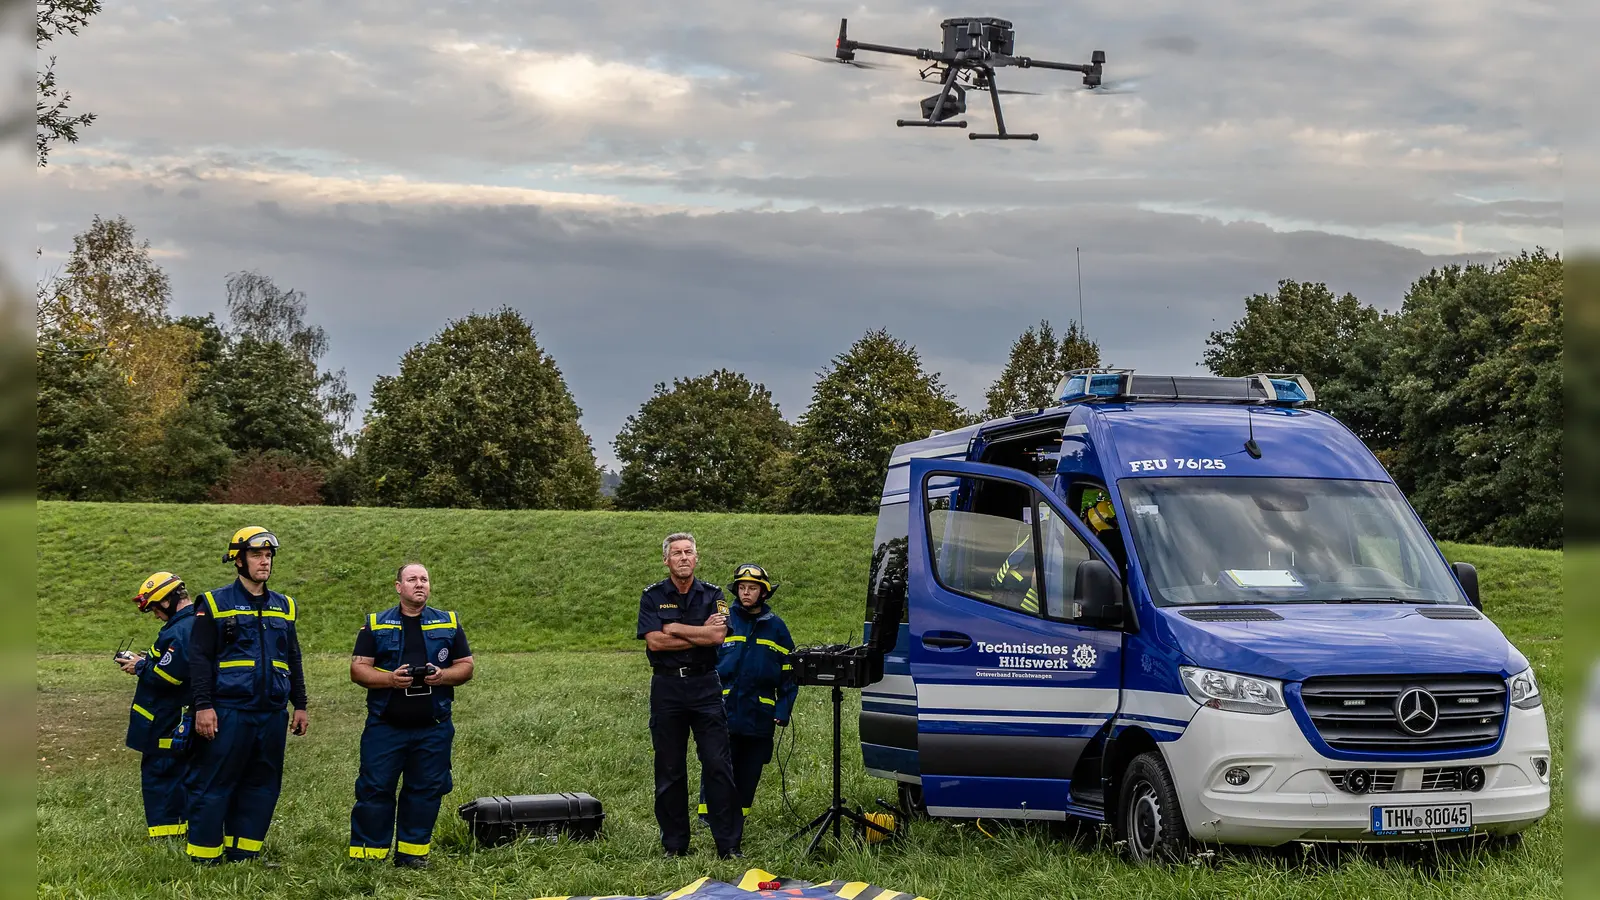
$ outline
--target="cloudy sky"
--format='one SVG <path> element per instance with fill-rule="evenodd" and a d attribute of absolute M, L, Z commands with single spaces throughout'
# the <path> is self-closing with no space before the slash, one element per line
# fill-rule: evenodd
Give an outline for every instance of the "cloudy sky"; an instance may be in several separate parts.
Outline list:
<path fill-rule="evenodd" d="M 36 195 L 45 268 L 56 265 L 94 215 L 127 215 L 173 276 L 175 313 L 221 311 L 226 274 L 251 268 L 302 291 L 364 404 L 370 383 L 453 317 L 507 305 L 524 312 L 568 379 L 601 462 L 615 464 L 612 437 L 658 382 L 729 366 L 768 386 L 791 421 L 803 414 L 816 374 L 866 330 L 881 327 L 912 343 L 968 406 L 979 407 L 1016 334 L 1043 317 L 1062 328 L 1079 314 L 1076 254 L 1081 251 L 1084 321 L 1110 363 L 1154 371 L 1194 372 L 1208 332 L 1239 317 L 1246 294 L 1272 290 L 1279 278 L 1319 281 L 1392 309 L 1412 279 L 1436 265 L 1544 246 L 1562 250 L 1562 169 L 1544 37 L 1561 26 L 1553 5 L 1476 0 L 1103 4 L 1020 2 L 939 8 L 898 0 L 863 5 L 832 0 L 569 3 L 544 0 L 346 0 L 337 4 L 130 0 L 109 4 L 83 33 L 57 42 L 58 74 L 78 108 L 100 114 L 77 145 L 56 149 Z M 931 48 L 950 15 L 998 15 L 1016 23 L 1019 54 L 1077 63 L 1104 49 L 1107 80 L 1132 82 L 1133 93 L 1089 94 L 1073 73 L 1003 70 L 1002 86 L 1041 93 L 1003 98 L 1008 129 L 1041 134 L 1040 142 L 971 142 L 960 129 L 896 129 L 933 88 L 918 81 L 916 62 L 861 54 L 888 67 L 864 71 L 798 56 L 831 54 L 841 16 L 857 40 Z M 986 94 L 970 93 L 968 122 L 990 131 Z"/>

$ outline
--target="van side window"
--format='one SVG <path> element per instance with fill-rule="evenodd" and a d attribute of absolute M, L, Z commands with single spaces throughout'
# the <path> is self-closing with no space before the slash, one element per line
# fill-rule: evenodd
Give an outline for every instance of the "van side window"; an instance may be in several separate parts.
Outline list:
<path fill-rule="evenodd" d="M 1079 617 L 1080 611 L 1075 601 L 1077 565 L 1093 557 L 1086 543 L 1055 512 L 1047 503 L 1039 502 L 1036 507 L 1040 528 L 1043 557 L 1045 613 L 1050 618 L 1069 620 Z"/>
<path fill-rule="evenodd" d="M 866 621 L 872 622 L 885 601 L 895 599 L 901 604 L 901 623 L 909 622 L 909 607 L 907 603 L 909 500 L 903 500 L 881 506 L 874 538 L 874 547 L 869 574 Z"/>
<path fill-rule="evenodd" d="M 936 580 L 947 590 L 1032 615 L 1040 614 L 1033 524 L 1036 509 L 1032 491 L 1021 485 L 992 479 L 961 477 L 951 501 L 943 502 L 927 488 L 927 527 Z"/>

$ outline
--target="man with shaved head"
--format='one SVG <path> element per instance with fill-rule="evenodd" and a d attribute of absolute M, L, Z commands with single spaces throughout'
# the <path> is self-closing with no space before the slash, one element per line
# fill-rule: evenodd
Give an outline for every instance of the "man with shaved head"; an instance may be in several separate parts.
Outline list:
<path fill-rule="evenodd" d="M 457 613 L 429 606 L 432 584 L 429 571 L 421 563 L 409 562 L 398 568 L 395 585 L 400 603 L 382 612 L 369 614 L 358 633 L 350 669 L 352 681 L 368 689 L 368 715 L 360 746 L 360 771 L 356 784 L 356 802 L 351 815 L 350 857 L 358 859 L 385 859 L 393 846 L 396 866 L 421 868 L 427 866 L 431 835 L 443 797 L 452 789 L 450 762 L 454 731 L 451 714 L 454 687 L 472 679 L 474 662 Z"/>

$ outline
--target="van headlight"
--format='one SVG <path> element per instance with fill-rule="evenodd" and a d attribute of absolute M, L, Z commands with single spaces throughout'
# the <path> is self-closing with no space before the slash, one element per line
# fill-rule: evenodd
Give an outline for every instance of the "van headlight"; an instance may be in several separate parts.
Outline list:
<path fill-rule="evenodd" d="M 1508 681 L 1511 702 L 1516 708 L 1529 709 L 1540 706 L 1543 702 L 1531 667 L 1518 674 L 1511 677 Z"/>
<path fill-rule="evenodd" d="M 1287 709 L 1283 698 L 1282 683 L 1278 681 L 1195 667 L 1181 666 L 1180 671 L 1181 677 L 1190 696 L 1203 706 L 1230 711 L 1259 714 L 1270 714 Z"/>

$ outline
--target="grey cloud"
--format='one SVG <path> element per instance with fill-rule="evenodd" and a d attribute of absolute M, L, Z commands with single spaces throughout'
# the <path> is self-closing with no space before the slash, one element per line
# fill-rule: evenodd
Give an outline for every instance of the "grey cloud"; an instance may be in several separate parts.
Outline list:
<path fill-rule="evenodd" d="M 308 293 L 315 317 L 330 332 L 333 364 L 345 367 L 363 398 L 374 376 L 393 371 L 403 350 L 441 329 L 449 318 L 506 304 L 525 312 L 567 375 L 602 458 L 611 459 L 609 440 L 655 384 L 729 365 L 768 385 L 791 421 L 803 413 L 816 374 L 868 328 L 885 327 L 946 367 L 946 380 L 969 406 L 978 407 L 1014 336 L 1042 317 L 1063 327 L 1078 311 L 1072 247 L 1083 247 L 1086 324 L 1112 363 L 1162 371 L 1193 371 L 1207 334 L 1241 315 L 1244 295 L 1272 290 L 1280 277 L 1319 281 L 1393 309 L 1413 279 L 1446 260 L 1387 244 L 1309 232 L 1281 234 L 1254 224 L 1133 211 L 1112 205 L 946 215 L 907 209 L 631 216 L 521 207 L 435 209 L 345 205 L 336 209 L 239 195 L 203 206 L 119 188 L 99 196 L 52 196 L 58 214 L 84 223 L 93 212 L 123 211 L 158 245 L 176 244 L 184 255 L 164 262 L 174 274 L 180 311 L 219 310 L 225 273 L 251 267 Z"/>

